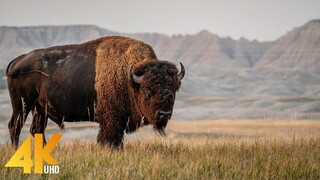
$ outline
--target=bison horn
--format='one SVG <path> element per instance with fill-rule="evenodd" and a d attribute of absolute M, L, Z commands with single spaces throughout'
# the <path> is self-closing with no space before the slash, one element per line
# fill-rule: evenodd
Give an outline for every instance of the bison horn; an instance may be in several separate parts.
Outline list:
<path fill-rule="evenodd" d="M 130 68 L 129 73 L 130 71 L 130 78 L 136 83 L 141 84 L 144 76 L 143 75 L 139 76 L 135 75 L 133 72 L 133 65 L 131 65 Z"/>
<path fill-rule="evenodd" d="M 183 78 L 185 74 L 185 69 L 182 63 L 180 62 L 181 69 L 178 75 L 179 82 L 180 81 L 183 79 Z"/>

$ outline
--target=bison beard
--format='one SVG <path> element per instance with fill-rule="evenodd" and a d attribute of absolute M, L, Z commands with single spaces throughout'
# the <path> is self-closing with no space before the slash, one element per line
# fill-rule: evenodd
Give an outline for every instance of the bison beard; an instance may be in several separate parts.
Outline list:
<path fill-rule="evenodd" d="M 131 133 L 142 125 L 151 124 L 161 135 L 165 136 L 165 128 L 169 119 L 171 118 L 176 92 L 179 88 L 185 71 L 182 63 L 180 73 L 173 63 L 158 60 L 152 48 L 143 42 L 131 38 L 116 36 L 101 38 L 81 44 L 60 46 L 43 49 L 38 49 L 18 57 L 9 64 L 6 71 L 9 91 L 13 110 L 11 118 L 8 124 L 12 145 L 17 148 L 21 130 L 30 111 L 33 115 L 32 124 L 30 130 L 31 134 L 39 133 L 44 134 L 48 117 L 62 128 L 64 121 L 68 122 L 91 121 L 99 123 L 100 128 L 97 140 L 101 145 L 108 145 L 113 148 L 123 148 L 123 138 L 124 132 Z"/>
<path fill-rule="evenodd" d="M 161 136 L 166 136 L 165 129 L 165 128 L 167 124 L 167 120 L 166 122 L 162 122 L 156 123 L 156 129 L 159 133 Z"/>

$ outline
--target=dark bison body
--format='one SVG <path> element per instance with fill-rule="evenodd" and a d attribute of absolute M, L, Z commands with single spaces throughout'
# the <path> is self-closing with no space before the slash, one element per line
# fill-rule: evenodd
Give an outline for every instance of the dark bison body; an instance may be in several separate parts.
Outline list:
<path fill-rule="evenodd" d="M 93 121 L 99 123 L 100 129 L 97 140 L 101 144 L 107 144 L 112 147 L 117 148 L 122 146 L 124 131 L 133 132 L 142 125 L 150 124 L 162 134 L 171 115 L 175 99 L 175 94 L 179 87 L 184 74 L 184 69 L 181 63 L 181 72 L 179 73 L 175 65 L 169 62 L 158 60 L 152 48 L 148 45 L 140 41 L 125 37 L 114 36 L 101 38 L 81 44 L 50 47 L 46 49 L 39 49 L 20 56 L 13 60 L 7 67 L 7 80 L 13 111 L 11 119 L 8 124 L 12 144 L 17 148 L 21 131 L 30 110 L 33 116 L 30 134 L 40 133 L 44 134 L 48 117 L 63 129 L 63 122 Z"/>

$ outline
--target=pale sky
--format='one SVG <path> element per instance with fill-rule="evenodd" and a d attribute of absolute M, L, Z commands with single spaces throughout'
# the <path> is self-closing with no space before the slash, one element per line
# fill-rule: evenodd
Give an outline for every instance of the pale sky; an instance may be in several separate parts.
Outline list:
<path fill-rule="evenodd" d="M 143 32 L 153 32 L 162 33 L 170 35 L 175 34 L 194 34 L 204 29 L 223 37 L 229 36 L 235 39 L 242 37 L 247 38 L 251 40 L 256 39 L 260 41 L 273 40 L 278 38 L 294 28 L 302 25 L 312 19 L 320 19 L 320 0 L 208 0 L 0 0 L 0 26 L 61 25 L 86 24 L 90 24 L 111 30 L 130 33 Z"/>

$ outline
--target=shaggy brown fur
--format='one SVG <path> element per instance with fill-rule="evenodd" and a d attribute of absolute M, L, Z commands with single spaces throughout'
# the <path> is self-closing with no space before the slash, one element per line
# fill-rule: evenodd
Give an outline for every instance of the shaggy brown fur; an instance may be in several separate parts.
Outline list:
<path fill-rule="evenodd" d="M 140 41 L 125 37 L 114 36 L 101 38 L 78 45 L 58 46 L 46 49 L 36 50 L 13 60 L 8 66 L 7 71 L 9 89 L 13 110 L 11 119 L 8 125 L 12 143 L 17 148 L 21 129 L 29 112 L 33 110 L 33 122 L 30 130 L 31 134 L 44 132 L 46 126 L 47 118 L 51 119 L 61 127 L 63 127 L 63 121 L 94 121 L 100 123 L 100 130 L 97 139 L 100 144 L 106 144 L 115 148 L 122 147 L 122 143 L 124 132 L 133 132 L 143 124 L 150 124 L 162 134 L 167 123 L 171 116 L 175 97 L 175 92 L 179 89 L 181 77 L 178 76 L 178 71 L 175 65 L 166 61 L 159 61 L 151 47 Z M 136 77 L 140 77 L 141 81 L 137 81 Z M 133 70 L 129 71 L 132 64 Z"/>

